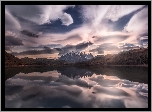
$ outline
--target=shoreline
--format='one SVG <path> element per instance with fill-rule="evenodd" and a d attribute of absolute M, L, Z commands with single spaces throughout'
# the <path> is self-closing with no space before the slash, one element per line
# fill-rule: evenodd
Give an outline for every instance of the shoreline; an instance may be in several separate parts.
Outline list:
<path fill-rule="evenodd" d="M 148 67 L 148 65 L 103 65 L 106 66 L 135 66 L 144 67 Z"/>
<path fill-rule="evenodd" d="M 42 67 L 40 66 L 47 67 L 70 67 L 68 66 L 72 67 L 71 66 L 71 65 L 57 66 L 47 65 L 19 65 L 17 66 L 5 66 L 5 68 L 14 68 L 27 67 Z M 148 65 L 102 65 L 99 67 L 106 67 L 119 66 L 117 67 L 125 66 L 123 67 L 127 66 L 126 67 L 130 66 L 133 67 L 133 66 L 140 67 L 148 67 Z M 98 67 L 94 65 L 92 66 L 79 65 L 81 66 L 79 67 L 83 66 L 88 67 L 97 67 L 98 69 Z M 74 65 L 72 65 L 73 67 L 77 67 Z"/>

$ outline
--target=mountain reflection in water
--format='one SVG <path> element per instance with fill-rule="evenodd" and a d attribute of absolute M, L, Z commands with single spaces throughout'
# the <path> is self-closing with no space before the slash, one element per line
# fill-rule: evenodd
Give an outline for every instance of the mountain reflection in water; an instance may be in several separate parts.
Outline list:
<path fill-rule="evenodd" d="M 98 70 L 92 70 L 94 69 L 87 70 L 86 68 L 82 69 L 72 67 L 68 68 L 49 68 L 46 67 L 42 68 L 35 68 L 31 69 L 27 68 L 13 68 L 15 71 L 14 75 L 8 71 L 12 71 L 11 69 L 7 69 L 5 75 L 6 79 L 5 84 L 5 107 L 8 108 L 147 108 L 148 106 L 148 70 L 139 68 L 140 71 L 133 73 L 131 72 L 132 68 L 128 68 L 128 75 L 129 79 L 128 80 L 125 72 L 120 72 L 125 68 L 119 68 L 119 70 L 115 68 L 105 68 Z M 131 80 L 132 78 L 136 78 L 138 81 Z M 135 72 L 138 67 L 134 68 Z M 112 75 L 107 72 L 109 70 Z M 129 74 L 137 74 L 133 76 Z M 114 72 L 111 71 L 114 70 Z M 137 77 L 138 74 L 138 79 Z"/>

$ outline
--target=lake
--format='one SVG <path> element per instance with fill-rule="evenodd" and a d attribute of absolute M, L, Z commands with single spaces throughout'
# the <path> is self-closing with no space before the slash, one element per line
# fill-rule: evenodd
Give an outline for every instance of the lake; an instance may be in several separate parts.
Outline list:
<path fill-rule="evenodd" d="M 91 68 L 86 68 L 64 67 L 57 68 L 45 67 L 26 67 L 22 68 L 5 68 L 5 108 L 148 108 L 148 67 L 104 67 L 99 69 Z"/>

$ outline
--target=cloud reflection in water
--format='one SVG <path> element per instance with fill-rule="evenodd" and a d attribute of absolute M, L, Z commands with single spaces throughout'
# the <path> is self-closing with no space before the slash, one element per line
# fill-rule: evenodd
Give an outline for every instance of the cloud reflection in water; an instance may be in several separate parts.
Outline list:
<path fill-rule="evenodd" d="M 12 107 L 13 108 L 75 108 L 112 108 L 147 108 L 148 106 L 148 86 L 149 85 L 136 82 L 132 82 L 124 79 L 119 79 L 119 78 L 115 76 L 97 75 L 92 73 L 92 77 L 88 71 L 84 74 L 89 73 L 89 75 L 85 77 L 83 76 L 81 77 L 71 78 L 67 76 L 66 75 L 54 70 L 55 71 L 42 72 L 44 73 L 37 72 L 27 73 L 29 74 L 20 73 L 9 79 L 5 81 L 5 107 L 8 108 Z"/>

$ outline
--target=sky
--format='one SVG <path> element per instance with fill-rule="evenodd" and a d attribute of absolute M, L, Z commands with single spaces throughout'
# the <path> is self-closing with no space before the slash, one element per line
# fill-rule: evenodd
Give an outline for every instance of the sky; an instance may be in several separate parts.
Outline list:
<path fill-rule="evenodd" d="M 142 47 L 148 47 L 148 6 L 144 5 L 5 5 L 5 50 L 9 53 L 13 54 L 19 58 L 27 57 L 32 58 L 57 58 L 63 55 L 72 51 L 76 51 L 88 53 L 92 53 L 94 56 L 98 55 L 115 54 L 124 51 L 132 49 L 136 49 Z"/>

